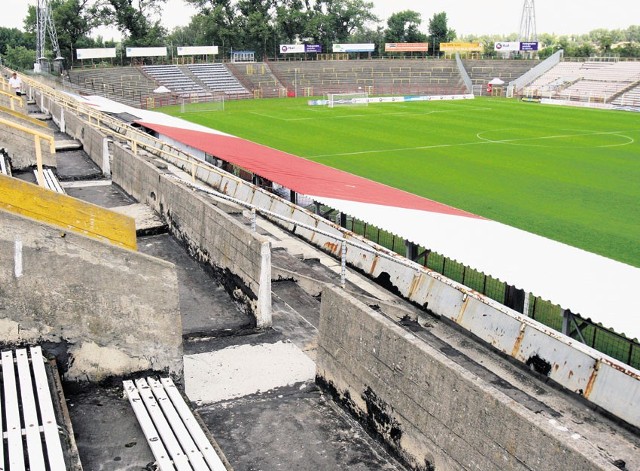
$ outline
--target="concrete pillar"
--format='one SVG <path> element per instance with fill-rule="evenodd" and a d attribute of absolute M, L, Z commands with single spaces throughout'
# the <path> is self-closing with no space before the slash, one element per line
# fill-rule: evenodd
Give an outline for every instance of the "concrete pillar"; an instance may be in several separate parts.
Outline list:
<path fill-rule="evenodd" d="M 266 328 L 272 326 L 271 280 L 271 245 L 268 241 L 261 244 L 261 261 L 256 314 L 256 326 L 259 328 Z"/>

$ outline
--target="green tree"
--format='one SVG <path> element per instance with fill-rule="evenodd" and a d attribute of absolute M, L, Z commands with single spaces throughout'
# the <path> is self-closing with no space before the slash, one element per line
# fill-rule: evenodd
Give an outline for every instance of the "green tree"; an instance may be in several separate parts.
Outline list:
<path fill-rule="evenodd" d="M 89 0 L 57 0 L 50 3 L 52 10 L 52 17 L 56 26 L 58 41 L 62 54 L 67 64 L 72 64 L 74 52 L 78 47 L 93 47 L 96 41 L 89 37 L 90 32 L 101 23 L 100 22 L 96 5 Z"/>
<path fill-rule="evenodd" d="M 427 35 L 418 30 L 422 22 L 420 13 L 412 10 L 405 10 L 392 14 L 387 21 L 387 28 L 385 31 L 385 41 L 391 43 L 400 43 L 425 42 L 427 39 Z"/>
<path fill-rule="evenodd" d="M 18 70 L 29 70 L 33 69 L 33 64 L 35 63 L 36 51 L 22 46 L 11 47 L 13 46 L 7 46 L 4 56 L 4 63 L 11 68 Z"/>
<path fill-rule="evenodd" d="M 162 5 L 168 0 L 100 0 L 99 9 L 101 20 L 104 24 L 113 24 L 126 38 L 126 44 L 133 46 L 156 46 L 163 43 L 166 36 L 166 30 L 160 24 L 159 18 Z"/>
<path fill-rule="evenodd" d="M 446 12 L 443 12 L 434 14 L 429 23 L 428 32 L 429 30 L 429 41 L 433 46 L 433 55 L 439 53 L 439 45 L 443 42 L 450 42 L 454 40 L 456 36 L 455 30 L 448 28 L 448 22 Z"/>

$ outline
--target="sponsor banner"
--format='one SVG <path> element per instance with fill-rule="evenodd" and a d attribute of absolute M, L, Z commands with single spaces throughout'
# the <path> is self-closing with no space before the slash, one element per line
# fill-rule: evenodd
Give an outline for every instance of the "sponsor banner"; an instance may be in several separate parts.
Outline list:
<path fill-rule="evenodd" d="M 336 53 L 364 52 L 373 52 L 375 49 L 375 43 L 364 43 L 362 44 L 333 44 L 333 52 Z"/>
<path fill-rule="evenodd" d="M 321 45 L 299 44 L 293 45 L 280 45 L 280 54 L 295 53 L 321 53 L 322 49 Z"/>
<path fill-rule="evenodd" d="M 88 49 L 76 49 L 77 59 L 81 60 L 85 59 L 106 58 L 116 58 L 116 48 L 92 48 Z"/>
<path fill-rule="evenodd" d="M 429 43 L 385 43 L 385 52 L 425 52 L 429 50 Z"/>
<path fill-rule="evenodd" d="M 483 45 L 480 43 L 470 43 L 454 42 L 452 43 L 440 43 L 440 51 L 447 52 L 479 52 L 483 51 Z"/>
<path fill-rule="evenodd" d="M 351 103 L 367 103 L 371 104 L 380 103 L 406 102 L 421 101 L 459 100 L 474 99 L 474 94 L 457 94 L 455 95 L 416 96 L 406 96 L 384 97 L 352 98 L 354 99 L 335 100 L 334 103 L 340 103 L 344 104 Z M 324 99 L 318 100 L 308 100 L 308 106 L 325 106 L 328 104 L 328 100 Z"/>
<path fill-rule="evenodd" d="M 154 57 L 167 56 L 167 47 L 143 47 L 139 48 L 131 47 L 126 47 L 126 57 Z"/>
<path fill-rule="evenodd" d="M 281 44 L 280 47 L 280 53 L 284 54 L 289 53 L 304 53 L 305 51 L 305 45 L 303 44 Z"/>
<path fill-rule="evenodd" d="M 520 49 L 520 43 L 518 42 L 496 42 L 494 45 L 494 50 L 500 52 L 506 52 L 519 51 Z"/>
<path fill-rule="evenodd" d="M 523 51 L 538 51 L 538 42 L 521 42 L 520 45 L 520 50 Z"/>
<path fill-rule="evenodd" d="M 189 47 L 177 47 L 177 53 L 179 56 L 192 55 L 214 55 L 218 54 L 218 46 L 193 46 Z"/>

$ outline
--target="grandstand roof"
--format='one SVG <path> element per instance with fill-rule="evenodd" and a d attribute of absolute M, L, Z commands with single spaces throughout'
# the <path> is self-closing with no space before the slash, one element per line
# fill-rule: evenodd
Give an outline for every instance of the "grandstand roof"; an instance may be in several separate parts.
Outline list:
<path fill-rule="evenodd" d="M 640 284 L 640 269 L 555 241 L 493 221 L 335 169 L 239 138 L 227 135 L 159 113 L 124 107 L 142 117 L 139 123 L 170 139 L 223 159 L 345 213 L 397 235 L 557 304 L 597 323 L 633 338 L 640 338 L 640 298 L 634 294 Z"/>

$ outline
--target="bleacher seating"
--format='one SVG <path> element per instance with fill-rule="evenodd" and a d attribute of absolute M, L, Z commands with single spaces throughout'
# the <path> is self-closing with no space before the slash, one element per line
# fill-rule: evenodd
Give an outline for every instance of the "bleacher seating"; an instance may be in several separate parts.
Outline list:
<path fill-rule="evenodd" d="M 141 67 L 145 74 L 146 74 L 171 91 L 181 96 L 205 95 L 209 93 L 200 85 L 187 75 L 176 65 L 150 65 Z"/>
<path fill-rule="evenodd" d="M 475 88 L 480 88 L 485 89 L 487 84 L 494 78 L 498 78 L 502 80 L 507 84 L 521 76 L 540 63 L 540 60 L 508 60 L 504 59 L 482 60 L 471 60 L 465 59 L 462 62 Z"/>
<path fill-rule="evenodd" d="M 193 414 L 170 378 L 155 379 L 150 377 L 134 381 L 128 380 L 123 381 L 124 390 L 134 411 L 160 470 L 186 470 L 227 471 L 225 466 Z"/>
<path fill-rule="evenodd" d="M 58 179 L 52 170 L 53 169 L 45 168 L 43 170 L 43 180 L 40 179 L 39 174 L 37 169 L 33 169 L 38 185 L 39 185 L 57 193 L 66 194 L 60 183 Z"/>
<path fill-rule="evenodd" d="M 132 106 L 139 106 L 141 101 L 159 86 L 156 82 L 143 74 L 139 68 L 133 67 L 116 67 L 111 68 L 74 69 L 69 72 L 69 82 L 73 88 L 88 94 L 98 94 Z"/>
<path fill-rule="evenodd" d="M 525 87 L 524 94 L 584 101 L 610 102 L 622 94 L 632 90 L 636 83 L 640 82 L 640 62 L 620 62 L 586 61 L 584 62 L 561 62 L 546 73 Z"/>
<path fill-rule="evenodd" d="M 243 97 L 247 95 L 252 95 L 227 68 L 223 64 L 215 63 L 205 63 L 201 64 L 194 64 L 186 66 L 189 71 L 211 91 L 239 97 Z"/>
<path fill-rule="evenodd" d="M 0 430 L 0 470 L 7 462 L 9 470 L 40 469 L 58 470 L 62 471 L 69 469 L 65 461 L 58 422 L 54 407 L 43 355 L 40 347 L 32 347 L 28 350 L 22 349 L 3 351 L 1 355 L 1 373 Z"/>
<path fill-rule="evenodd" d="M 612 100 L 612 104 L 620 106 L 625 106 L 629 107 L 640 108 L 640 84 L 637 84 L 619 95 L 618 97 Z"/>
<path fill-rule="evenodd" d="M 378 94 L 454 94 L 467 92 L 454 60 L 378 60 L 356 61 L 322 61 L 276 62 L 270 63 L 271 70 L 278 80 L 290 90 L 295 90 L 298 95 L 312 94 L 319 95 L 331 93 L 363 91 Z"/>
<path fill-rule="evenodd" d="M 228 64 L 227 67 L 231 73 L 243 83 L 246 88 L 253 91 L 255 97 L 264 98 L 274 98 L 286 96 L 286 88 L 271 71 L 269 65 L 265 63 L 242 63 L 240 64 Z"/>
<path fill-rule="evenodd" d="M 5 174 L 3 175 L 11 176 L 11 168 L 9 159 L 7 154 L 4 148 L 0 148 L 0 173 Z"/>

